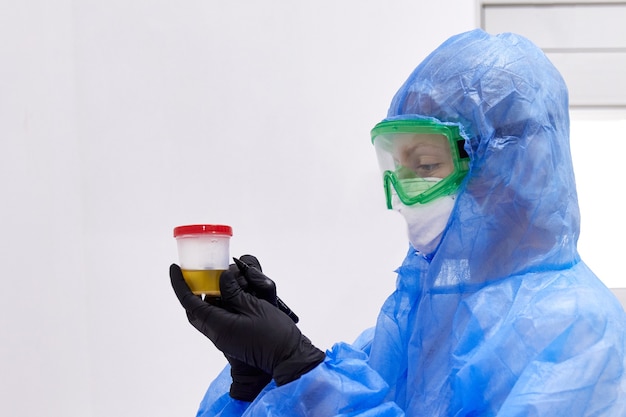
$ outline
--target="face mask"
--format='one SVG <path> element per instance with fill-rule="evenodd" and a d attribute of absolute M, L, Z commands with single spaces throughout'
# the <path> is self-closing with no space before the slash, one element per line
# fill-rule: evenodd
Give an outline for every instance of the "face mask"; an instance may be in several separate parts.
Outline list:
<path fill-rule="evenodd" d="M 426 204 L 417 204 L 410 206 L 406 206 L 400 202 L 398 198 L 394 197 L 393 208 L 397 211 L 404 217 L 407 223 L 409 240 L 414 249 L 425 255 L 431 254 L 435 249 L 440 241 L 454 206 L 456 195 L 448 195 L 436 199 Z"/>

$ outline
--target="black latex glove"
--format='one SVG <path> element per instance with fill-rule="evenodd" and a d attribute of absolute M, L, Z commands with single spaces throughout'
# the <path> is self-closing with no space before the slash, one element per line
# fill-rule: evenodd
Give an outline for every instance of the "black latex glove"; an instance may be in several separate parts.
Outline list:
<path fill-rule="evenodd" d="M 225 355 L 231 367 L 231 373 L 232 381 L 230 389 L 230 396 L 235 399 L 250 402 L 254 400 L 263 389 L 271 380 L 272 376 L 258 368 L 254 367 L 227 354 Z M 267 280 L 260 280 L 258 279 L 250 280 L 238 269 L 236 265 L 232 264 L 229 268 L 235 275 L 238 283 L 245 291 L 276 305 L 276 286 L 274 282 L 268 278 Z M 259 271 L 263 271 L 257 258 L 251 255 L 243 255 L 239 259 L 247 265 L 255 268 Z M 201 325 L 201 321 L 196 319 L 194 327 L 200 329 Z"/>
<path fill-rule="evenodd" d="M 297 324 L 299 320 L 297 315 L 277 296 L 275 283 L 263 273 L 257 258 L 251 255 L 244 255 L 239 259 L 233 258 L 237 267 L 241 273 L 237 280 L 243 290 L 259 298 L 267 301 L 278 308 L 286 314 Z M 242 274 L 244 279 L 239 278 Z"/>
<path fill-rule="evenodd" d="M 230 389 L 230 396 L 235 399 L 250 402 L 254 400 L 263 389 L 272 379 L 271 375 L 261 370 L 235 358 L 227 354 L 224 354 L 232 369 L 230 370 L 232 381 Z M 244 255 L 236 262 L 243 262 L 245 269 L 252 273 L 245 274 L 234 264 L 229 265 L 229 269 L 234 275 L 239 285 L 247 292 L 259 298 L 263 299 L 277 306 L 276 286 L 274 282 L 262 273 L 262 268 L 257 258 L 251 255 Z M 191 314 L 187 314 L 190 323 L 197 329 L 200 330 L 202 326 L 202 321 Z M 221 299 L 207 297 L 204 301 L 218 306 L 222 306 Z M 247 278 L 248 274 L 252 278 Z"/>
<path fill-rule="evenodd" d="M 324 360 L 325 354 L 315 347 L 300 331 L 292 320 L 285 314 L 268 302 L 243 291 L 237 280 L 237 273 L 231 267 L 220 276 L 221 305 L 213 305 L 205 302 L 199 297 L 193 294 L 184 280 L 180 268 L 174 264 L 170 268 L 170 275 L 172 286 L 179 300 L 196 328 L 206 336 L 226 355 L 272 375 L 278 385 L 283 385 L 296 379 L 316 366 Z"/>
<path fill-rule="evenodd" d="M 239 259 L 233 258 L 236 264 L 231 264 L 229 269 L 235 268 L 234 271 L 239 272 L 236 276 L 237 282 L 243 290 L 255 296 L 260 299 L 264 299 L 273 305 L 277 307 L 277 292 L 275 282 L 262 273 L 262 268 L 257 258 L 252 255 L 242 255 Z"/>

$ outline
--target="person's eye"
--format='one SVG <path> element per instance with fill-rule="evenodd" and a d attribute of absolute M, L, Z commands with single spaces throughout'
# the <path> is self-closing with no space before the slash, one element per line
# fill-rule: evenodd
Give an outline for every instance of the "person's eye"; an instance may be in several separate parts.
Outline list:
<path fill-rule="evenodd" d="M 436 163 L 434 164 L 422 164 L 415 167 L 415 172 L 421 177 L 427 177 L 432 176 L 431 174 L 437 171 L 442 165 L 441 163 Z"/>

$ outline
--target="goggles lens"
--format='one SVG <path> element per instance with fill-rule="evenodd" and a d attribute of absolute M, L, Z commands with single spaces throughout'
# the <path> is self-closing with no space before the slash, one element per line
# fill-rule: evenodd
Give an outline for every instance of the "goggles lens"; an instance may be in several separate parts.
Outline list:
<path fill-rule="evenodd" d="M 458 126 L 439 123 L 431 119 L 406 119 L 402 120 L 384 121 L 375 126 L 371 133 L 372 139 L 383 174 L 387 205 L 391 209 L 394 194 L 405 205 L 423 204 L 442 196 L 455 193 L 467 172 L 469 165 L 469 158 L 463 147 L 465 140 L 460 134 Z"/>

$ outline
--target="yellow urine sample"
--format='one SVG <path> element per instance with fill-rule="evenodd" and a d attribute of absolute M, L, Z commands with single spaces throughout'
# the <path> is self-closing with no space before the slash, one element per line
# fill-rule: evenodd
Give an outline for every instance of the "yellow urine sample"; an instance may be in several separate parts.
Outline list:
<path fill-rule="evenodd" d="M 210 296 L 220 296 L 219 280 L 221 273 L 225 270 L 194 270 L 182 269 L 183 277 L 194 294 L 199 295 L 204 294 Z"/>

